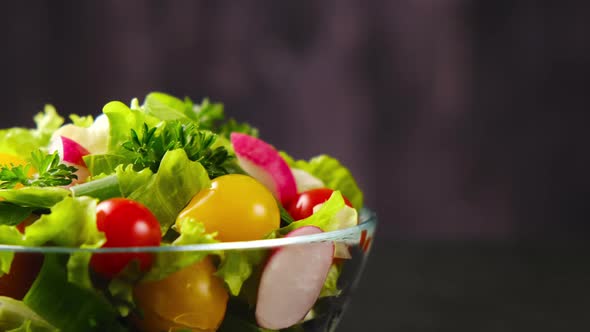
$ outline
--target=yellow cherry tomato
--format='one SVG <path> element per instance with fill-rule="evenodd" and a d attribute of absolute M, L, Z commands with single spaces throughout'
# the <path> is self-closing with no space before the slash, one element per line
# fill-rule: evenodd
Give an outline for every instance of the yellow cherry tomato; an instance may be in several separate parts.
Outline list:
<path fill-rule="evenodd" d="M 140 283 L 134 290 L 134 295 L 137 305 L 143 312 L 143 319 L 137 318 L 136 323 L 140 326 L 142 331 L 151 332 L 186 330 L 197 331 L 215 331 L 224 319 L 228 298 L 228 294 L 221 280 L 214 275 L 216 269 L 208 257 L 200 262 L 187 267 L 170 275 L 163 280 Z"/>
<path fill-rule="evenodd" d="M 180 224 L 184 218 L 189 217 L 203 223 L 207 232 L 218 232 L 217 239 L 224 242 L 229 241 L 243 241 L 260 239 L 280 226 L 280 212 L 276 200 L 270 191 L 263 185 L 252 177 L 238 174 L 231 174 L 218 177 L 212 181 L 211 187 L 200 191 L 179 215 L 175 224 L 179 230 Z"/>

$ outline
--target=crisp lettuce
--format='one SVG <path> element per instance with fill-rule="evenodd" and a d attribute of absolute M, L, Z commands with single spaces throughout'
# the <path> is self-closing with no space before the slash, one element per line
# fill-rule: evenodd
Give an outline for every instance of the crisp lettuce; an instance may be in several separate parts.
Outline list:
<path fill-rule="evenodd" d="M 307 218 L 294 222 L 269 234 L 266 238 L 275 238 L 279 236 L 283 236 L 296 229 L 305 226 L 314 226 L 318 227 L 324 231 L 330 231 L 340 229 L 341 221 L 336 216 L 345 206 L 345 202 L 342 195 L 339 191 L 334 191 L 330 197 L 317 211 Z"/>
<path fill-rule="evenodd" d="M 153 174 L 147 170 L 136 172 L 130 167 L 125 168 L 121 167 L 117 168 L 117 175 L 121 191 L 125 197 L 138 201 L 147 207 L 156 217 L 160 223 L 164 235 L 174 222 L 181 211 L 198 192 L 211 184 L 207 172 L 199 162 L 190 161 L 182 148 L 166 152 L 157 173 Z"/>
<path fill-rule="evenodd" d="M 10 297 L 0 296 L 0 328 L 2 331 L 13 332 L 57 332 L 58 330 L 53 327 L 21 301 L 16 300 Z"/>
<path fill-rule="evenodd" d="M 190 251 L 180 251 L 160 252 L 156 254 L 153 266 L 147 274 L 143 277 L 143 281 L 151 281 L 160 280 L 181 269 L 197 263 L 203 259 L 208 255 L 213 254 L 219 255 L 219 252 Z M 181 235 L 177 239 L 171 243 L 171 246 L 216 243 L 220 241 L 215 239 L 217 233 L 206 233 L 204 224 L 189 217 L 184 219 L 180 224 L 181 226 L 179 230 Z"/>
<path fill-rule="evenodd" d="M 340 295 L 341 291 L 338 287 L 337 283 L 341 273 L 342 267 L 338 264 L 332 264 L 329 270 L 325 281 L 319 296 L 320 298 L 325 297 L 329 297 L 336 296 Z"/>
<path fill-rule="evenodd" d="M 97 331 L 121 332 L 128 330 L 121 326 L 118 320 L 118 314 L 114 307 L 96 290 L 86 288 L 68 281 L 66 265 L 68 259 L 66 255 L 60 254 L 46 254 L 42 267 L 35 281 L 22 301 L 45 320 L 63 332 L 72 332 L 83 331 L 88 332 Z"/>
<path fill-rule="evenodd" d="M 64 120 L 56 111 L 54 107 L 50 105 L 46 105 L 43 112 L 38 113 L 34 118 L 36 125 L 36 129 L 18 128 L 18 127 L 0 130 L 0 152 L 19 156 L 24 159 L 28 159 L 32 151 L 45 148 L 48 144 L 54 131 L 58 129 L 63 124 Z"/>
<path fill-rule="evenodd" d="M 130 153 L 122 147 L 123 143 L 129 140 L 129 136 L 132 129 L 139 132 L 144 125 L 146 124 L 151 127 L 155 127 L 162 121 L 141 111 L 136 110 L 132 110 L 124 104 L 117 101 L 108 103 L 104 106 L 103 111 L 110 123 L 109 132 L 108 153 L 113 154 L 120 154 L 124 156 Z"/>
<path fill-rule="evenodd" d="M 162 120 L 176 120 L 189 119 L 193 121 L 198 121 L 197 115 L 193 109 L 193 102 L 187 98 L 183 101 L 173 96 L 159 92 L 152 92 L 146 96 L 142 108 L 146 114 L 150 115 Z"/>
<path fill-rule="evenodd" d="M 49 208 L 61 201 L 66 197 L 70 195 L 70 191 L 66 189 L 58 187 L 25 187 L 17 189 L 0 189 L 0 199 L 13 204 L 24 207 L 45 208 Z"/>
<path fill-rule="evenodd" d="M 235 296 L 239 295 L 244 283 L 253 274 L 253 267 L 263 262 L 266 256 L 266 250 L 231 250 L 225 252 L 218 270 L 216 273 L 217 276 L 223 279 L 231 295 Z"/>
<path fill-rule="evenodd" d="M 84 116 L 80 116 L 76 114 L 71 114 L 69 117 L 72 122 L 73 125 L 84 128 L 88 128 L 92 126 L 94 122 L 94 119 L 92 115 Z"/>
<path fill-rule="evenodd" d="M 108 175 L 113 173 L 117 166 L 127 163 L 127 158 L 119 155 L 109 154 L 90 154 L 83 157 L 83 159 L 91 176 L 95 177 L 104 174 Z"/>
<path fill-rule="evenodd" d="M 49 243 L 60 246 L 71 247 L 100 248 L 106 240 L 104 234 L 97 229 L 96 222 L 96 208 L 97 200 L 86 196 L 77 198 L 67 197 L 51 208 L 51 213 L 42 215 L 40 219 L 26 228 L 20 244 L 31 246 L 39 246 Z M 80 252 L 71 255 L 67 265 L 69 282 L 91 289 L 92 285 L 88 270 L 88 265 L 91 257 L 90 253 Z"/>
<path fill-rule="evenodd" d="M 40 246 L 49 242 L 55 245 L 69 247 L 78 247 L 84 245 L 99 247 L 104 243 L 105 239 L 104 234 L 97 229 L 96 222 L 96 209 L 97 199 L 85 196 L 76 198 L 66 197 L 60 202 L 54 205 L 51 209 L 51 213 L 42 215 L 40 219 L 25 229 L 24 240 L 28 245 L 35 246 Z"/>
<path fill-rule="evenodd" d="M 302 160 L 295 160 L 284 152 L 280 154 L 290 167 L 307 171 L 308 172 L 322 181 L 326 187 L 336 190 L 341 191 L 343 195 L 349 199 L 355 209 L 359 209 L 363 207 L 363 194 L 350 171 L 345 167 L 336 159 L 325 154 L 315 157 L 308 161 Z"/>

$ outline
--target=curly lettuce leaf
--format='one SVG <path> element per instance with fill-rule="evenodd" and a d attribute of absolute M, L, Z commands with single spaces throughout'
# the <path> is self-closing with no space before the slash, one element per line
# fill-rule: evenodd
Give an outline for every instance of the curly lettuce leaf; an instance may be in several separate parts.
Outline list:
<path fill-rule="evenodd" d="M 341 291 L 338 287 L 337 283 L 341 273 L 341 265 L 336 264 L 332 264 L 330 268 L 324 284 L 320 293 L 320 298 L 327 297 L 331 297 L 340 295 Z"/>
<path fill-rule="evenodd" d="M 115 171 L 116 167 L 122 164 L 127 164 L 127 158 L 119 155 L 109 154 L 90 154 L 83 157 L 83 159 L 91 176 L 95 177 L 103 174 L 107 175 L 111 174 Z"/>
<path fill-rule="evenodd" d="M 131 109 L 126 105 L 118 101 L 114 101 L 107 104 L 103 107 L 103 112 L 108 118 L 110 125 L 109 129 L 108 152 L 110 154 L 121 155 L 125 156 L 129 154 L 128 151 L 122 148 L 122 144 L 128 140 L 132 129 L 139 132 L 145 124 L 151 127 L 155 127 L 161 122 L 159 119 L 152 116 L 141 111 Z"/>
<path fill-rule="evenodd" d="M 66 265 L 68 260 L 67 255 L 59 254 L 46 254 L 41 270 L 33 284 L 23 300 L 25 304 L 52 325 L 64 332 L 75 331 L 95 332 L 103 331 L 122 332 L 128 330 L 121 326 L 118 320 L 118 314 L 114 307 L 100 294 L 95 289 L 82 287 L 68 281 Z"/>
<path fill-rule="evenodd" d="M 51 213 L 42 215 L 40 219 L 26 228 L 23 240 L 23 245 L 34 246 L 39 246 L 49 243 L 60 246 L 71 247 L 100 248 L 106 240 L 104 234 L 97 229 L 96 222 L 96 208 L 97 200 L 90 197 L 85 196 L 76 198 L 68 197 L 51 208 Z M 71 255 L 67 265 L 69 281 L 86 288 L 92 288 L 88 266 L 91 257 L 90 253 L 80 252 Z"/>
<path fill-rule="evenodd" d="M 57 332 L 58 330 L 47 322 L 22 302 L 5 296 L 0 296 L 0 330 L 10 332 Z"/>
<path fill-rule="evenodd" d="M 160 252 L 156 254 L 153 266 L 147 274 L 143 277 L 143 281 L 151 281 L 160 280 L 177 271 L 199 262 L 207 256 L 211 254 L 221 255 L 219 252 L 189 251 L 171 251 L 169 252 Z M 181 235 L 169 245 L 174 246 L 197 244 L 219 243 L 215 238 L 218 233 L 207 233 L 204 224 L 189 217 L 182 220 L 180 229 L 179 230 Z"/>
<path fill-rule="evenodd" d="M 345 208 L 345 202 L 342 195 L 339 191 L 334 191 L 328 200 L 322 204 L 320 208 L 310 216 L 304 219 L 292 223 L 269 234 L 266 238 L 275 238 L 281 236 L 283 236 L 296 229 L 305 226 L 314 226 L 326 231 L 330 231 L 340 229 L 341 221 L 337 218 L 337 214 Z"/>
<path fill-rule="evenodd" d="M 23 207 L 46 208 L 50 208 L 70 195 L 70 191 L 66 189 L 58 187 L 24 187 L 17 189 L 0 189 L 0 199 L 6 202 Z"/>
<path fill-rule="evenodd" d="M 240 294 L 243 284 L 252 274 L 255 267 L 263 262 L 267 254 L 265 250 L 231 250 L 225 252 L 218 270 L 216 273 L 217 276 L 223 279 L 232 296 L 236 296 Z"/>
<path fill-rule="evenodd" d="M 322 181 L 326 187 L 336 190 L 341 191 L 343 195 L 349 199 L 355 209 L 359 209 L 363 207 L 363 194 L 350 171 L 345 167 L 336 159 L 325 154 L 315 157 L 308 161 L 302 160 L 295 160 L 284 152 L 281 152 L 281 155 L 288 165 L 293 168 L 305 170 Z"/>
<path fill-rule="evenodd" d="M 121 191 L 125 197 L 138 201 L 148 207 L 160 222 L 162 234 L 166 233 L 180 212 L 199 191 L 210 185 L 210 180 L 206 170 L 199 162 L 190 161 L 182 148 L 166 152 L 157 173 L 152 175 L 150 170 L 144 170 L 140 172 L 135 172 L 132 167 L 117 167 L 117 175 Z"/>
<path fill-rule="evenodd" d="M 189 119 L 193 121 L 198 121 L 197 115 L 193 110 L 193 102 L 188 98 L 181 100 L 171 95 L 159 92 L 153 92 L 146 95 L 142 108 L 145 113 L 161 120 L 176 120 Z"/>
<path fill-rule="evenodd" d="M 64 120 L 56 111 L 52 105 L 45 105 L 44 111 L 37 114 L 34 118 L 36 125 L 36 129 L 20 128 L 18 127 L 0 130 L 0 152 L 19 156 L 24 159 L 28 159 L 32 151 L 39 149 L 44 149 L 48 144 L 54 131 L 55 131 L 63 124 Z"/>
<path fill-rule="evenodd" d="M 93 125 L 94 121 L 94 119 L 92 115 L 84 116 L 80 116 L 76 114 L 72 114 L 68 116 L 72 122 L 73 125 L 84 128 L 88 128 Z"/>

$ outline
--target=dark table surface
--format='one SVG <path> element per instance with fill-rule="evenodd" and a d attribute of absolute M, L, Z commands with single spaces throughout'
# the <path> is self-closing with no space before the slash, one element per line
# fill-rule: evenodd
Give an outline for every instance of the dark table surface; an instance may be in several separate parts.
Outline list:
<path fill-rule="evenodd" d="M 512 331 L 590 331 L 590 246 L 579 242 L 561 242 L 538 241 L 533 243 L 463 242 L 414 243 L 389 241 L 377 241 L 358 288 L 337 332 L 370 331 L 475 331 L 479 332 Z"/>

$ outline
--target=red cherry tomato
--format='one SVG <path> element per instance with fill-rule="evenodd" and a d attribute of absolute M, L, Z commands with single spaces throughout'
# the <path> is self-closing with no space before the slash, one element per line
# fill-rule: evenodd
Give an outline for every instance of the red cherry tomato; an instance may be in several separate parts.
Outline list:
<path fill-rule="evenodd" d="M 300 193 L 289 203 L 287 209 L 290 214 L 295 220 L 299 220 L 307 218 L 313 214 L 313 207 L 319 204 L 326 202 L 330 197 L 334 191 L 334 190 L 327 188 L 317 188 L 319 189 L 314 189 Z M 352 205 L 348 199 L 343 196 L 345 202 L 348 206 L 352 207 Z"/>
<path fill-rule="evenodd" d="M 161 235 L 160 225 L 155 216 L 143 205 L 133 200 L 122 198 L 114 198 L 99 203 L 97 207 L 97 227 L 100 231 L 105 232 L 106 242 L 102 247 L 126 247 L 159 246 L 161 242 Z M 95 271 L 104 276 L 112 278 L 122 271 L 132 260 L 138 260 L 141 271 L 147 271 L 151 266 L 153 259 L 153 255 L 149 253 L 113 253 L 109 254 L 94 254 L 91 260 L 91 266 Z"/>

